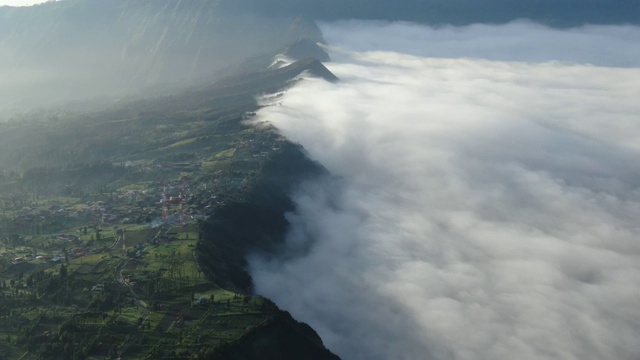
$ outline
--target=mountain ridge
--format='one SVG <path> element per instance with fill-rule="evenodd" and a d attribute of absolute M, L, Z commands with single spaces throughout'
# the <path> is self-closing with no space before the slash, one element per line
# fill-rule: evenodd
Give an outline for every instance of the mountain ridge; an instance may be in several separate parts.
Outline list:
<path fill-rule="evenodd" d="M 48 274 L 64 285 L 54 286 L 27 304 L 11 299 L 11 312 L 31 329 L 49 325 L 54 335 L 52 340 L 38 333 L 10 331 L 13 341 L 5 344 L 5 336 L 0 341 L 0 356 L 23 354 L 27 349 L 34 358 L 55 360 L 120 355 L 132 359 L 178 358 L 183 359 L 290 359 L 329 360 L 339 359 L 326 348 L 317 333 L 308 325 L 299 322 L 269 301 L 251 293 L 251 280 L 246 269 L 246 255 L 252 251 L 275 252 L 284 239 L 288 223 L 284 214 L 294 209 L 289 193 L 302 181 L 323 172 L 317 164 L 308 159 L 300 146 L 291 143 L 266 126 L 249 127 L 245 123 L 260 106 L 256 99 L 260 94 L 284 91 L 295 82 L 314 73 L 330 72 L 315 58 L 306 58 L 284 67 L 237 74 L 202 87 L 188 88 L 171 96 L 120 103 L 100 112 L 68 115 L 0 125 L 0 164 L 4 165 L 0 177 L 0 224 L 4 233 L 13 233 L 28 246 L 42 237 L 51 238 L 51 232 L 80 235 L 76 241 L 94 249 L 92 256 L 66 260 L 72 270 L 57 271 L 51 262 L 36 268 L 25 262 L 23 279 L 34 279 L 34 269 L 48 268 Z M 127 246 L 111 246 L 113 225 L 126 232 Z M 195 262 L 204 282 L 194 282 L 194 269 L 185 273 L 176 263 Z M 26 306 L 43 308 L 42 317 L 24 320 L 21 316 Z M 180 215 L 172 204 L 160 212 L 161 197 L 174 200 L 181 199 Z M 51 210 L 50 202 L 61 203 L 52 209 L 63 209 L 54 220 L 32 200 Z M 110 214 L 94 222 L 89 208 L 102 208 Z M 63 318 L 48 310 L 52 302 L 71 315 Z M 104 322 L 83 321 L 97 313 L 107 314 Z M 137 278 L 134 282 L 114 281 L 108 277 L 115 273 L 121 278 Z M 108 291 L 93 290 L 99 280 Z M 70 204 L 75 202 L 73 215 L 66 216 Z M 30 292 L 34 283 L 18 284 Z M 16 256 L 0 254 L 2 261 Z M 17 213 L 4 209 L 19 206 Z M 181 194 L 165 195 L 180 188 Z M 39 215 L 27 222 L 34 210 Z M 0 297 L 0 309 L 7 305 Z M 97 335 L 87 337 L 87 330 Z"/>
<path fill-rule="evenodd" d="M 219 1 L 171 0 L 106 1 L 92 0 L 67 0 L 22 8 L 0 7 L 0 76 L 9 80 L 0 86 L 0 108 L 25 108 L 35 105 L 55 104 L 70 99 L 89 99 L 96 96 L 108 95 L 113 96 L 124 95 L 146 87 L 164 84 L 186 85 L 210 76 L 227 66 L 237 63 L 248 57 L 256 56 L 284 47 L 301 38 L 323 41 L 321 33 L 315 23 L 294 15 L 269 18 L 253 14 L 230 13 L 219 5 Z"/>

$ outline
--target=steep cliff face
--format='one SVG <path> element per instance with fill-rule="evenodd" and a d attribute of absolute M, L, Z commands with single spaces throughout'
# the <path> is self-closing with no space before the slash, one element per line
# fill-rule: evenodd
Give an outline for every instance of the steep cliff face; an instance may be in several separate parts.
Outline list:
<path fill-rule="evenodd" d="M 257 251 L 272 252 L 283 242 L 289 225 L 284 215 L 296 208 L 289 197 L 291 192 L 306 179 L 324 175 L 326 170 L 308 158 L 300 146 L 285 141 L 282 147 L 262 168 L 260 176 L 245 197 L 228 203 L 217 211 L 205 222 L 201 224 L 201 234 L 197 249 L 199 262 L 212 281 L 221 287 L 243 291 L 251 291 L 252 280 L 246 268 L 247 264 L 246 258 L 248 253 Z M 269 300 L 264 299 L 266 318 L 261 325 L 249 329 L 241 338 L 214 349 L 206 355 L 208 359 L 229 360 L 251 360 L 255 359 L 268 360 L 337 360 L 341 359 L 325 347 L 320 337 L 309 325 L 296 321 L 288 312 L 281 310 Z"/>
<path fill-rule="evenodd" d="M 292 191 L 305 180 L 322 175 L 325 170 L 316 163 L 309 160 L 303 152 L 302 148 L 286 141 L 280 150 L 264 165 L 258 178 L 244 197 L 228 203 L 213 214 L 201 227 L 200 241 L 197 250 L 200 263 L 215 284 L 225 288 L 247 291 L 252 287 L 252 280 L 246 269 L 247 265 L 246 257 L 250 251 L 270 251 L 283 242 L 289 224 L 285 217 L 286 213 L 294 210 L 294 205 L 289 197 Z"/>
<path fill-rule="evenodd" d="M 282 48 L 300 38 L 309 38 L 315 41 L 322 40 L 321 33 L 314 23 L 292 15 L 267 17 L 254 14 L 230 13 L 219 6 L 219 1 L 177 0 L 109 0 L 66 0 L 25 8 L 0 7 L 0 76 L 4 80 L 0 88 L 0 106 L 44 104 L 73 99 L 108 94 L 125 94 L 134 90 L 165 83 L 182 83 L 201 78 L 242 59 Z"/>

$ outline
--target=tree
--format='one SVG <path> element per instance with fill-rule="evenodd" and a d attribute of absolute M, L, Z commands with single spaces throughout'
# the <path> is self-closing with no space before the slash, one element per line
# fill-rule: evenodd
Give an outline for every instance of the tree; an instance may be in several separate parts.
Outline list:
<path fill-rule="evenodd" d="M 67 267 L 63 264 L 61 264 L 59 275 L 60 275 L 60 278 L 63 282 L 66 278 L 67 280 L 68 272 Z"/>

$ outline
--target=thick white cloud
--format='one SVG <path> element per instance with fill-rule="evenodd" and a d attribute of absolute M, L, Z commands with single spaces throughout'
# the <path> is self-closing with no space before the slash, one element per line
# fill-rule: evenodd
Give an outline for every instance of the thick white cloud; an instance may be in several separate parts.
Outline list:
<path fill-rule="evenodd" d="M 515 61 L 538 62 L 552 61 L 576 63 L 587 63 L 604 66 L 616 66 L 635 67 L 640 66 L 640 46 L 638 42 L 638 28 L 631 26 L 587 26 L 569 29 L 553 29 L 522 20 L 504 25 L 477 24 L 463 27 L 445 26 L 436 28 L 408 23 L 399 23 L 348 21 L 323 25 L 322 30 L 329 44 L 342 46 L 352 51 L 369 51 L 374 50 L 391 51 L 422 56 L 449 58 L 469 57 L 503 61 Z M 334 58 L 340 60 L 340 53 L 335 53 Z"/>
<path fill-rule="evenodd" d="M 273 259 L 253 258 L 251 264 L 257 290 L 317 329 L 329 347 L 345 359 L 627 359 L 640 358 L 640 190 L 640 121 L 640 68 L 618 68 L 555 62 L 516 62 L 476 59 L 484 57 L 471 51 L 463 58 L 428 58 L 390 51 L 397 45 L 406 52 L 429 43 L 424 37 L 414 35 L 426 30 L 430 37 L 468 30 L 449 28 L 438 30 L 405 25 L 378 28 L 382 51 L 333 54 L 342 60 L 329 66 L 343 81 L 335 85 L 311 79 L 288 91 L 281 104 L 260 111 L 260 119 L 274 123 L 286 136 L 303 144 L 311 156 L 329 169 L 336 178 L 309 184 L 295 195 L 299 212 L 290 215 L 293 226 L 287 246 L 299 256 Z M 330 42 L 344 49 L 363 49 L 352 39 L 365 38 L 375 27 L 339 26 L 323 28 Z M 583 31 L 593 44 L 615 30 L 602 28 Z M 546 30 L 550 58 L 562 37 L 556 30 Z M 613 65 L 634 48 L 608 54 Z M 512 25 L 493 28 L 514 35 Z M 545 30 L 534 26 L 535 35 L 542 38 Z"/>

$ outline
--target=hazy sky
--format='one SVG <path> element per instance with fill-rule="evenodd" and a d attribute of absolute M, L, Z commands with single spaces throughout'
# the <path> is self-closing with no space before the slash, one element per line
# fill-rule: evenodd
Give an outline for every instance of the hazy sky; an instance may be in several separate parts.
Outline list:
<path fill-rule="evenodd" d="M 346 360 L 383 359 L 640 359 L 640 243 L 637 238 L 640 214 L 640 125 L 636 119 L 639 112 L 640 70 L 637 57 L 640 29 L 631 27 L 592 27 L 559 31 L 528 24 L 435 29 L 405 24 L 340 23 L 323 25 L 325 35 L 338 62 L 327 64 L 343 81 L 333 84 L 309 79 L 287 92 L 281 104 L 261 110 L 258 118 L 273 122 L 287 137 L 304 145 L 312 157 L 328 168 L 337 178 L 306 185 L 295 195 L 299 212 L 288 216 L 294 226 L 287 240 L 290 252 L 282 259 L 254 258 L 251 263 L 257 290 L 318 330 L 328 347 Z"/>

